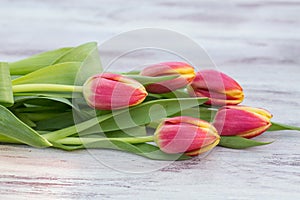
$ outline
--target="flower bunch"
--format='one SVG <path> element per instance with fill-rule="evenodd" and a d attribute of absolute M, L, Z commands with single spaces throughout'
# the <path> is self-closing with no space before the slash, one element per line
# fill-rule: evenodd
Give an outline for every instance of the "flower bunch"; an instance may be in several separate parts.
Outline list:
<path fill-rule="evenodd" d="M 150 65 L 138 72 L 132 73 L 101 72 L 101 66 L 96 43 L 89 43 L 76 47 L 69 47 L 43 53 L 13 63 L 0 63 L 0 142 L 6 143 L 25 144 L 35 147 L 53 147 L 68 150 L 73 150 L 85 148 L 106 148 L 134 153 L 151 159 L 164 160 L 178 160 L 187 159 L 211 150 L 217 145 L 229 148 L 245 148 L 268 144 L 250 139 L 267 131 L 280 130 L 298 130 L 300 128 L 271 122 L 272 115 L 267 110 L 238 104 L 242 103 L 244 96 L 243 89 L 237 81 L 222 72 L 214 70 L 201 70 L 196 72 L 192 65 L 184 62 L 164 62 Z M 74 121 L 74 115 L 79 115 L 80 121 Z M 147 132 L 151 127 L 155 129 L 154 134 Z"/>

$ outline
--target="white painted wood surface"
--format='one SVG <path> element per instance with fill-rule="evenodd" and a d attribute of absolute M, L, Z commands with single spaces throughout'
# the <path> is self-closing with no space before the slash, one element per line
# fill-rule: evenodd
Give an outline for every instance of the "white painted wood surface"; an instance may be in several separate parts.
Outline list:
<path fill-rule="evenodd" d="M 187 35 L 206 49 L 218 68 L 238 80 L 245 89 L 246 97 L 244 104 L 252 106 L 265 107 L 273 113 L 275 121 L 300 126 L 299 118 L 300 114 L 300 81 L 299 77 L 300 71 L 300 1 L 264 0 L 245 1 L 241 0 L 224 1 L 179 1 L 175 2 L 159 0 L 149 1 L 112 1 L 78 0 L 46 1 L 30 0 L 26 1 L 16 0 L 0 0 L 0 59 L 10 61 L 22 58 L 39 52 L 64 46 L 75 45 L 90 41 L 102 42 L 119 33 L 138 28 L 150 27 L 167 28 Z M 161 163 L 124 153 L 107 151 L 82 151 L 66 152 L 54 149 L 36 149 L 20 145 L 0 145 L 0 199 L 173 199 L 300 199 L 300 169 L 300 133 L 293 131 L 268 132 L 256 139 L 275 142 L 270 145 L 243 150 L 232 150 L 218 147 L 207 156 L 181 162 L 176 162 L 154 171 L 142 173 L 125 173 L 112 168 L 134 171 L 149 170 L 161 166 Z M 107 167 L 93 157 L 101 154 L 102 161 L 112 167 Z"/>

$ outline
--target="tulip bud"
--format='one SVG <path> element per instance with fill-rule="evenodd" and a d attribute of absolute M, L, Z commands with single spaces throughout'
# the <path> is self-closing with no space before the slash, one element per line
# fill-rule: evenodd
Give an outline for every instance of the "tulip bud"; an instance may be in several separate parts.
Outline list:
<path fill-rule="evenodd" d="M 165 63 L 161 63 L 153 65 L 147 67 L 141 71 L 140 75 L 145 76 L 149 76 L 154 77 L 161 76 L 174 75 L 178 75 L 180 76 L 174 79 L 147 85 L 146 88 L 148 92 L 155 93 L 157 94 L 170 92 L 184 87 L 194 79 L 195 75 L 194 68 L 188 64 L 187 63 L 179 62 L 163 62 Z"/>
<path fill-rule="evenodd" d="M 191 96 L 204 97 L 208 97 L 209 99 L 205 104 L 212 105 L 222 106 L 225 105 L 236 105 L 242 102 L 244 98 L 244 94 L 242 88 L 235 80 L 223 73 L 215 70 L 203 70 L 198 72 L 195 78 L 192 82 L 187 88 L 190 95 Z"/>
<path fill-rule="evenodd" d="M 154 140 L 161 150 L 167 153 L 173 154 L 174 153 L 184 153 L 190 156 L 195 156 L 199 154 L 207 151 L 213 148 L 219 143 L 220 137 L 217 132 L 215 128 L 209 123 L 205 121 L 195 118 L 184 116 L 175 117 L 166 119 L 159 125 L 154 134 Z"/>
<path fill-rule="evenodd" d="M 225 106 L 219 109 L 215 117 L 213 124 L 222 136 L 240 136 L 246 138 L 251 138 L 257 136 L 261 134 L 268 129 L 271 125 L 270 119 L 272 118 L 272 115 L 267 111 L 263 109 L 244 106 Z"/>
<path fill-rule="evenodd" d="M 85 98 L 88 105 L 94 108 L 104 110 L 111 110 L 120 109 L 136 105 L 142 102 L 146 97 L 147 93 L 144 87 L 140 83 L 135 80 L 123 76 L 118 74 L 108 73 L 102 73 L 104 74 L 99 74 L 89 78 L 85 83 L 83 87 L 83 94 Z"/>

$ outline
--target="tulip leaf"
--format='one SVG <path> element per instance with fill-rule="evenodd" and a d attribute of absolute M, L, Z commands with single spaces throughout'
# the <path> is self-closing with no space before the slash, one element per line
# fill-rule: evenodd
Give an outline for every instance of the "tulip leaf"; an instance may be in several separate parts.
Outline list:
<path fill-rule="evenodd" d="M 116 146 L 116 150 L 119 150 L 137 154 L 153 160 L 184 160 L 192 158 L 183 154 L 168 154 L 161 151 L 157 146 L 150 144 L 147 143 L 131 144 L 124 142 L 117 141 L 113 141 L 111 145 Z M 105 134 L 108 138 L 117 138 L 128 137 L 132 137 L 132 134 L 128 135 L 128 134 L 121 131 L 116 131 L 112 133 L 110 132 L 109 132 Z M 138 136 L 144 136 L 144 132 L 143 134 L 135 134 L 136 138 Z M 139 131 L 141 130 L 137 130 L 135 131 Z M 134 130 L 135 129 L 131 130 L 134 131 Z"/>
<path fill-rule="evenodd" d="M 43 120 L 36 122 L 36 126 L 35 128 L 36 130 L 49 131 L 53 131 L 58 130 L 74 125 L 74 120 L 72 112 L 67 112 L 69 113 L 63 113 L 56 117 L 48 119 Z"/>
<path fill-rule="evenodd" d="M 94 41 L 90 43 L 87 43 L 71 49 L 48 66 L 43 67 L 25 75 L 15 79 L 12 81 L 13 85 L 26 84 L 35 84 L 44 83 L 53 84 L 76 85 L 81 85 L 91 76 L 102 71 L 97 45 Z"/>
<path fill-rule="evenodd" d="M 271 127 L 266 131 L 273 131 L 288 130 L 295 130 L 300 131 L 300 127 L 288 125 L 274 122 L 273 121 Z"/>
<path fill-rule="evenodd" d="M 48 107 L 50 106 L 55 109 L 63 109 L 72 108 L 76 110 L 77 111 L 79 111 L 79 108 L 73 104 L 68 99 L 59 97 L 51 97 L 33 96 L 25 96 L 20 97 L 16 97 L 15 100 L 17 104 L 21 104 L 19 103 L 25 104 L 23 103 L 38 106 L 44 106 Z"/>
<path fill-rule="evenodd" d="M 21 115 L 34 122 L 36 122 L 49 119 L 58 117 L 59 116 L 62 114 L 66 114 L 65 113 L 51 112 L 35 112 L 33 113 L 19 113 L 17 114 Z"/>
<path fill-rule="evenodd" d="M 15 62 L 10 63 L 10 71 L 11 75 L 25 75 L 32 72 L 48 66 L 52 65 L 61 57 L 69 52 L 72 48 L 70 47 L 65 47 L 67 48 L 62 48 L 38 54 L 22 60 Z"/>
<path fill-rule="evenodd" d="M 31 106 L 23 105 L 25 106 L 21 106 L 17 108 L 11 108 L 14 112 L 27 113 L 34 113 L 50 111 L 55 112 L 60 112 L 66 109 L 66 107 L 60 107 L 56 108 L 58 107 L 48 106 Z"/>
<path fill-rule="evenodd" d="M 185 110 L 185 109 L 200 105 L 207 101 L 207 98 L 185 98 L 181 99 L 163 99 L 159 100 L 149 101 L 127 109 L 120 110 L 114 111 L 110 113 L 96 117 L 69 127 L 56 131 L 47 134 L 47 138 L 52 141 L 66 137 L 85 130 L 90 128 L 96 125 L 100 129 L 102 129 L 98 131 L 106 132 L 125 129 L 150 123 L 152 121 L 156 121 L 179 112 L 181 110 Z"/>
<path fill-rule="evenodd" d="M 74 48 L 69 52 L 58 60 L 57 59 L 56 63 L 71 62 L 79 62 L 81 63 L 76 75 L 74 76 L 73 77 L 75 85 L 83 85 L 88 78 L 103 71 L 99 55 L 98 47 L 96 42 L 91 42 L 79 46 L 75 48 Z"/>
<path fill-rule="evenodd" d="M 183 154 L 167 154 L 161 151 L 157 146 L 146 143 L 135 144 L 131 144 L 126 142 L 120 141 L 98 141 L 81 144 L 69 145 L 63 144 L 63 140 L 59 140 L 62 142 L 53 142 L 54 147 L 59 148 L 64 150 L 68 150 L 85 149 L 83 148 L 92 149 L 109 149 L 123 151 L 131 153 L 155 160 L 167 160 L 171 161 L 176 160 L 186 160 L 192 158 L 189 156 L 187 156 Z M 73 139 L 71 138 L 67 138 L 69 141 Z"/>
<path fill-rule="evenodd" d="M 82 149 L 87 149 L 83 146 L 85 145 L 80 144 L 82 145 L 65 145 L 60 143 L 54 142 L 52 142 L 53 147 L 64 150 L 69 151 L 79 150 Z"/>
<path fill-rule="evenodd" d="M 213 120 L 215 115 L 217 111 L 216 109 L 215 109 L 204 107 L 200 105 L 199 107 L 195 107 L 186 109 L 178 112 L 173 115 L 169 116 L 171 117 L 180 116 L 187 116 L 201 119 L 209 122 Z M 148 124 L 147 123 L 147 127 L 151 128 L 155 128 L 154 129 L 159 125 L 159 121 L 153 121 Z"/>
<path fill-rule="evenodd" d="M 142 137 L 147 136 L 147 131 L 146 126 L 138 126 L 134 127 L 122 130 L 118 130 L 110 132 L 106 132 L 105 135 L 108 137 L 114 138 L 117 137 Z"/>
<path fill-rule="evenodd" d="M 138 126 L 134 127 L 126 129 L 118 130 L 107 132 L 99 132 L 99 130 L 97 127 L 80 132 L 80 137 L 99 137 L 107 137 L 111 138 L 126 137 L 140 137 L 147 136 L 147 131 L 145 126 Z"/>
<path fill-rule="evenodd" d="M 69 50 L 66 54 L 63 55 L 54 62 L 53 64 L 55 64 L 67 62 L 83 62 L 87 59 L 86 58 L 90 56 L 90 53 L 97 49 L 97 43 L 95 42 L 89 42 L 73 48 Z"/>
<path fill-rule="evenodd" d="M 223 147 L 235 149 L 244 149 L 246 148 L 258 146 L 265 145 L 272 143 L 273 142 L 262 142 L 249 139 L 244 138 L 239 136 L 221 136 L 221 139 L 218 145 Z"/>
<path fill-rule="evenodd" d="M 0 62 L 0 105 L 2 105 L 8 107 L 13 105 L 14 103 L 12 88 L 10 73 L 8 63 Z"/>
<path fill-rule="evenodd" d="M 171 80 L 179 77 L 179 75 L 162 76 L 154 77 L 138 75 L 125 75 L 126 77 L 134 79 L 139 82 L 143 85 L 147 85 L 155 83 L 164 81 L 169 80 Z"/>
<path fill-rule="evenodd" d="M 154 160 L 164 160 L 168 161 L 179 160 L 186 160 L 191 158 L 191 157 L 181 154 L 167 154 L 163 152 L 159 149 L 159 147 L 149 144 L 145 143 L 137 144 L 131 144 L 126 142 L 116 141 L 109 142 L 107 141 L 100 141 L 102 142 L 98 142 L 87 144 L 84 145 L 88 148 L 102 148 L 118 150 L 127 152 L 135 154 Z"/>
<path fill-rule="evenodd" d="M 72 112 L 71 107 L 75 111 L 79 112 L 79 109 L 71 103 L 68 99 L 62 98 L 40 97 L 35 97 L 32 96 L 28 97 L 16 97 L 16 104 L 12 107 L 15 113 L 23 122 L 32 127 L 35 127 L 36 130 L 49 130 L 51 131 L 70 126 L 74 125 L 74 121 Z"/>
<path fill-rule="evenodd" d="M 37 126 L 36 125 L 31 119 L 30 119 L 25 115 L 22 113 L 14 112 L 15 116 L 28 126 L 32 128 Z"/>
<path fill-rule="evenodd" d="M 35 147 L 47 147 L 51 146 L 51 143 L 50 143 L 43 137 L 24 123 L 21 121 L 12 113 L 6 108 L 0 105 L 0 135 L 6 136 L 7 137 L 29 145 Z"/>
<path fill-rule="evenodd" d="M 122 113 L 117 113 L 113 112 L 110 118 L 100 122 L 100 127 L 104 132 L 133 127 L 147 124 L 153 121 L 156 121 L 170 116 L 180 111 L 200 105 L 207 101 L 207 98 L 179 98 L 177 99 L 162 99 L 150 101 L 141 104 L 122 111 Z"/>
<path fill-rule="evenodd" d="M 168 93 L 156 94 L 158 95 L 162 98 L 188 98 L 191 96 L 183 89 L 179 89 Z"/>
<path fill-rule="evenodd" d="M 171 116 L 188 116 L 196 118 L 200 118 L 201 119 L 209 122 L 213 120 L 215 115 L 217 112 L 217 110 L 215 109 L 205 107 L 201 106 L 193 108 L 189 108 L 185 110 L 183 110 Z"/>
<path fill-rule="evenodd" d="M 15 79 L 11 81 L 13 85 L 28 84 L 38 84 L 40 83 L 55 84 L 74 85 L 75 79 L 77 75 L 78 70 L 80 69 L 81 63 L 79 62 L 64 62 L 66 63 L 61 63 L 42 68 L 33 72 Z"/>
<path fill-rule="evenodd" d="M 23 143 L 15 139 L 13 139 L 4 135 L 1 135 L 0 133 L 0 143 L 6 143 L 17 144 L 21 144 Z"/>

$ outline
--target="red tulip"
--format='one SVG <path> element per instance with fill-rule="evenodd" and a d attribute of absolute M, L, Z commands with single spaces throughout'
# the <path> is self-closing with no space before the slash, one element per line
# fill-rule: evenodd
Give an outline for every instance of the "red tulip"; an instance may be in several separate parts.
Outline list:
<path fill-rule="evenodd" d="M 244 106 L 225 106 L 218 110 L 214 120 L 213 124 L 221 135 L 226 136 L 240 136 L 246 138 L 251 138 L 257 136 L 261 134 L 268 129 L 271 125 L 270 119 L 272 118 L 272 115 L 267 111 L 263 109 Z"/>
<path fill-rule="evenodd" d="M 92 77 L 87 80 L 84 85 L 83 90 L 83 94 L 88 104 L 89 105 L 94 108 L 104 110 L 109 110 L 120 109 L 136 105 L 142 102 L 146 98 L 147 94 L 146 90 L 145 90 L 144 86 L 135 80 L 123 76 L 118 74 L 106 73 L 102 73 L 104 74 L 99 74 Z"/>
<path fill-rule="evenodd" d="M 179 75 L 179 77 L 173 79 L 152 84 L 146 86 L 147 91 L 153 93 L 158 93 L 156 94 L 170 92 L 184 87 L 188 84 L 194 79 L 195 75 L 194 68 L 190 65 L 186 63 L 180 62 L 163 62 L 165 63 L 161 63 L 153 65 L 147 67 L 141 71 L 140 75 L 145 76 L 149 76 L 153 77 L 171 75 Z"/>
<path fill-rule="evenodd" d="M 154 135 L 154 140 L 163 152 L 170 153 L 185 153 L 190 156 L 195 156 L 199 154 L 207 151 L 213 148 L 219 143 L 220 137 L 217 132 L 215 128 L 209 123 L 205 121 L 195 118 L 184 116 L 180 116 L 166 119 L 159 125 Z"/>
<path fill-rule="evenodd" d="M 212 105 L 222 106 L 225 105 L 236 105 L 242 102 L 244 98 L 244 94 L 242 88 L 235 80 L 223 73 L 215 70 L 203 70 L 198 72 L 195 78 L 192 82 L 188 87 L 188 91 L 191 96 L 203 97 L 207 97 L 210 99 L 205 104 Z"/>

